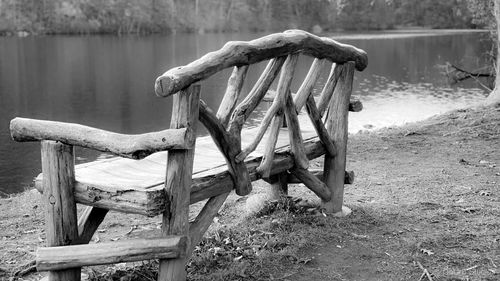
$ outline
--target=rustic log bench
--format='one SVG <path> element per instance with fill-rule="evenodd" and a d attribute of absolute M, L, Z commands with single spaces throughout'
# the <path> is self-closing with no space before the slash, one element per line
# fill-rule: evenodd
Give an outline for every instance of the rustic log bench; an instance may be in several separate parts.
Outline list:
<path fill-rule="evenodd" d="M 241 197 L 250 193 L 252 180 L 265 179 L 279 192 L 283 192 L 289 182 L 301 182 L 321 198 L 326 211 L 335 213 L 342 212 L 344 182 L 353 176 L 345 172 L 348 111 L 361 111 L 361 103 L 350 100 L 354 70 L 363 70 L 367 65 L 367 55 L 363 50 L 299 30 L 294 30 L 267 36 L 249 42 L 229 42 L 220 50 L 210 53 L 187 65 L 169 70 L 157 79 L 155 85 L 156 94 L 163 97 L 173 96 L 173 110 L 170 129 L 137 135 L 124 135 L 75 124 L 19 118 L 12 119 L 10 127 L 13 140 L 19 141 L 41 141 L 42 173 L 36 178 L 35 185 L 43 195 L 46 206 L 46 223 L 47 245 L 37 251 L 36 263 L 38 271 L 49 271 L 49 280 L 80 280 L 80 268 L 84 266 L 150 259 L 160 259 L 159 280 L 184 280 L 186 260 L 209 226 L 232 189 Z M 163 215 L 162 236 L 151 239 L 141 239 L 95 244 L 87 244 L 109 210 L 150 216 Z M 228 67 L 234 67 L 224 97 L 216 113 L 200 98 L 200 81 Z M 74 145 L 114 154 L 120 157 L 95 161 L 74 166 Z M 290 87 L 298 57 L 301 53 L 315 58 L 298 91 L 292 95 Z M 249 66 L 269 59 L 267 66 L 247 96 L 238 105 L 238 100 Z M 242 129 L 250 115 L 263 100 L 272 100 L 258 128 Z M 315 99 L 311 93 L 321 72 L 331 62 L 331 69 L 321 94 Z M 188 219 L 189 205 L 207 199 L 208 200 L 194 221 Z M 323 172 L 317 173 L 309 170 L 309 160 L 325 155 Z M 197 119 L 207 129 L 211 137 L 196 137 Z M 76 202 L 88 206 L 77 220 Z M 277 89 L 271 93 L 269 89 L 278 75 Z M 284 119 L 288 127 L 282 126 Z"/>

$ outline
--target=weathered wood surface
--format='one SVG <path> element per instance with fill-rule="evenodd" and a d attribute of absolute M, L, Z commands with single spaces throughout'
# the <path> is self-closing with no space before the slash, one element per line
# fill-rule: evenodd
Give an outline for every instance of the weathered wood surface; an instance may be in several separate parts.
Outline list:
<path fill-rule="evenodd" d="M 78 245 L 55 247 L 43 247 L 38 249 L 36 256 L 36 266 L 38 271 L 61 270 L 84 266 L 110 264 L 125 262 L 141 261 L 151 259 L 172 259 L 181 257 L 185 254 L 188 240 L 186 236 L 166 236 L 168 237 L 144 239 L 133 239 L 104 243 L 82 245 Z M 66 281 L 73 279 L 65 279 Z"/>
<path fill-rule="evenodd" d="M 219 107 L 217 113 L 217 117 L 225 128 L 228 125 L 229 119 L 237 104 L 238 99 L 240 95 L 249 66 L 245 64 L 244 66 L 234 67 L 233 71 L 228 81 L 227 89 Z"/>
<path fill-rule="evenodd" d="M 41 146 L 41 151 L 43 180 L 45 211 L 45 220 L 46 244 L 48 247 L 69 245 L 77 243 L 78 239 L 78 235 L 76 205 L 74 197 L 74 153 L 73 146 L 51 141 L 42 141 Z M 50 271 L 48 277 L 48 281 L 64 281 L 68 280 L 75 281 L 80 280 L 81 268 L 75 268 L 70 270 Z"/>
<path fill-rule="evenodd" d="M 82 204 L 129 213 L 135 213 L 150 216 L 155 216 L 162 212 L 164 208 L 165 198 L 163 190 L 165 179 L 165 164 L 167 160 L 168 152 L 159 152 L 140 160 L 125 159 L 117 157 L 99 160 L 93 162 L 76 165 L 75 200 Z M 194 161 L 193 183 L 191 191 L 191 203 L 212 197 L 221 193 L 212 191 L 222 186 L 228 186 L 221 189 L 223 191 L 231 191 L 232 185 L 232 179 L 229 173 L 223 173 L 228 170 L 225 160 L 210 136 L 198 138 L 196 142 L 196 153 Z M 264 141 L 247 158 L 247 165 L 251 181 L 255 180 L 261 176 L 256 174 L 256 168 L 260 163 L 265 147 Z M 316 134 L 306 114 L 299 114 L 299 122 L 306 125 L 301 127 L 303 140 L 313 138 Z M 284 151 L 289 148 L 288 128 L 282 128 L 278 132 L 276 151 Z M 242 145 L 247 145 L 252 139 L 256 132 L 257 128 L 242 131 Z M 271 159 L 268 170 L 271 176 L 276 169 L 276 164 L 282 162 Z M 42 175 L 38 175 L 35 185 L 39 191 L 43 192 L 41 185 Z M 319 152 L 314 158 L 322 155 L 325 151 L 320 142 L 318 142 Z M 293 161 L 289 161 L 290 166 L 284 166 L 284 171 L 292 167 Z M 251 169 L 248 165 L 248 160 L 253 165 L 258 164 Z M 223 178 L 219 184 L 220 178 L 222 172 Z M 287 153 L 287 157 L 291 159 L 291 155 Z"/>
<path fill-rule="evenodd" d="M 87 206 L 80 216 L 78 220 L 78 239 L 77 244 L 85 244 L 89 242 L 92 238 L 95 232 L 104 219 L 109 210 L 96 207 Z"/>
<path fill-rule="evenodd" d="M 168 154 L 166 172 L 165 176 L 166 180 L 164 189 L 169 203 L 162 216 L 162 236 L 176 235 L 189 236 L 189 219 L 190 189 L 192 181 L 194 149 L 183 149 L 181 150 L 171 150 Z M 198 120 L 200 96 L 200 85 L 192 85 L 173 97 L 173 109 L 170 127 L 175 129 L 182 128 L 190 128 L 195 131 Z M 167 259 L 161 258 L 159 261 L 159 267 L 158 280 L 163 281 L 181 281 L 186 279 L 187 273 L 185 269 L 186 259 L 186 253 L 184 252 L 176 259 Z M 189 246 L 189 238 L 187 241 L 187 250 Z"/>
<path fill-rule="evenodd" d="M 335 144 L 337 149 L 337 154 L 333 157 L 325 154 L 324 167 L 325 182 L 330 189 L 332 196 L 332 200 L 324 204 L 324 206 L 327 212 L 337 213 L 342 211 L 344 188 L 344 180 L 346 161 L 346 156 L 348 132 L 348 110 L 349 102 L 352 91 L 352 85 L 354 73 L 354 67 L 353 63 L 347 63 L 341 66 L 342 70 L 336 87 L 335 88 L 327 119 L 327 130 L 330 132 L 332 140 Z"/>
<path fill-rule="evenodd" d="M 336 155 L 336 148 L 322 120 L 319 112 L 316 106 L 316 103 L 312 97 L 313 96 L 309 96 L 306 103 L 307 107 L 307 111 L 309 116 L 318 136 L 322 142 L 325 146 L 327 153 L 332 157 Z"/>
<path fill-rule="evenodd" d="M 349 111 L 352 112 L 358 112 L 362 111 L 363 107 L 363 106 L 362 102 L 358 99 L 353 97 L 352 96 L 349 102 Z M 262 100 L 265 102 L 273 102 L 276 95 L 276 92 L 273 90 L 269 90 Z M 292 94 L 292 98 L 293 96 L 294 100 L 297 98 L 297 94 L 293 93 Z M 314 97 L 315 99 L 318 103 L 319 104 L 320 97 Z"/>
<path fill-rule="evenodd" d="M 296 107 L 297 112 L 300 112 L 310 94 L 311 94 L 316 82 L 319 77 L 324 66 L 327 60 L 321 60 L 316 58 L 313 62 L 303 82 L 298 90 L 296 95 L 294 98 L 294 103 Z"/>
<path fill-rule="evenodd" d="M 193 222 L 190 223 L 190 227 L 189 231 L 191 240 L 190 246 L 187 252 L 188 255 L 191 254 L 195 246 L 199 244 L 204 234 L 212 223 L 214 218 L 215 217 L 230 193 L 231 192 L 226 192 L 219 195 L 213 197 L 208 200 Z"/>
<path fill-rule="evenodd" d="M 293 155 L 295 162 L 296 166 L 303 169 L 307 169 L 309 166 L 309 161 L 305 153 L 305 149 L 303 144 L 303 140 L 300 126 L 293 102 L 293 100 L 289 92 L 286 94 L 285 109 L 285 116 L 287 121 L 291 151 Z"/>
<path fill-rule="evenodd" d="M 184 128 L 167 130 L 135 135 L 120 134 L 94 128 L 77 124 L 22 118 L 14 118 L 10 124 L 10 129 L 12 138 L 17 141 L 35 141 L 48 140 L 59 141 L 67 144 L 89 148 L 104 152 L 108 152 L 119 156 L 136 159 L 141 159 L 153 153 L 170 149 L 185 149 L 193 147 L 195 139 L 195 135 L 191 130 Z"/>
<path fill-rule="evenodd" d="M 368 61 L 366 53 L 362 50 L 350 45 L 342 44 L 332 39 L 324 37 L 319 37 L 304 31 L 296 30 L 292 30 L 284 32 L 269 35 L 247 42 L 235 41 L 226 43 L 220 50 L 209 53 L 197 60 L 185 66 L 178 67 L 167 71 L 156 80 L 155 87 L 156 94 L 160 96 L 169 96 L 192 84 L 193 83 L 207 78 L 223 69 L 235 66 L 252 64 L 265 60 L 298 52 L 302 52 L 320 59 L 327 59 L 336 63 L 344 63 L 350 61 L 354 61 L 357 70 L 362 71 L 367 65 Z"/>
<path fill-rule="evenodd" d="M 292 54 L 287 56 L 281 72 L 277 87 L 277 94 L 274 103 L 276 103 L 279 109 L 285 109 L 287 95 L 289 95 L 291 82 L 292 81 L 298 59 L 298 54 Z M 271 163 L 272 163 L 274 152 L 276 145 L 283 118 L 282 112 L 278 112 L 274 116 L 268 139 L 266 145 L 262 162 L 258 170 L 264 178 L 268 177 Z"/>
<path fill-rule="evenodd" d="M 228 130 L 231 134 L 239 136 L 245 122 L 253 111 L 259 104 L 269 89 L 279 72 L 285 61 L 286 57 L 278 57 L 269 61 L 265 69 L 249 93 L 241 103 L 236 108 L 231 116 L 229 123 Z"/>
<path fill-rule="evenodd" d="M 344 182 L 344 184 L 353 184 L 354 182 L 355 175 L 354 171 L 345 171 Z M 287 181 L 287 182 L 291 184 L 302 183 L 302 181 L 293 174 L 288 174 Z M 310 170 L 311 174 L 312 174 L 318 178 L 319 180 L 324 181 L 324 171 L 322 170 Z"/>
<path fill-rule="evenodd" d="M 283 173 L 277 174 L 270 177 L 267 181 L 271 185 L 266 188 L 267 200 L 278 200 L 284 196 L 288 195 L 288 174 L 289 173 L 285 172 Z"/>
<path fill-rule="evenodd" d="M 304 185 L 312 191 L 325 202 L 331 201 L 331 192 L 324 182 L 320 180 L 313 174 L 306 169 L 300 168 L 295 166 L 290 172 L 296 176 Z"/>
<path fill-rule="evenodd" d="M 336 64 L 332 64 L 331 70 L 328 78 L 321 92 L 319 99 L 317 103 L 317 106 L 321 116 L 323 117 L 326 110 L 327 109 L 334 91 L 336 87 L 339 77 L 341 73 L 342 69 L 341 65 Z"/>
<path fill-rule="evenodd" d="M 200 120 L 205 126 L 205 127 L 209 132 L 212 138 L 226 160 L 231 175 L 233 179 L 235 191 L 239 196 L 244 196 L 250 193 L 252 189 L 252 185 L 249 176 L 245 163 L 236 161 L 236 157 L 241 151 L 241 144 L 239 140 L 239 136 L 230 135 L 225 129 L 221 122 L 219 120 L 203 101 L 200 101 Z"/>

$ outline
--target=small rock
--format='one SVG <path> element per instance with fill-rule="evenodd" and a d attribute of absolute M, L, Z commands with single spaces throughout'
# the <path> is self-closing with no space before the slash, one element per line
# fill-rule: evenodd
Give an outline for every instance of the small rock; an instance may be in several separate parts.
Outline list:
<path fill-rule="evenodd" d="M 470 163 L 464 159 L 460 159 L 459 162 L 461 164 L 466 165 L 470 165 Z"/>

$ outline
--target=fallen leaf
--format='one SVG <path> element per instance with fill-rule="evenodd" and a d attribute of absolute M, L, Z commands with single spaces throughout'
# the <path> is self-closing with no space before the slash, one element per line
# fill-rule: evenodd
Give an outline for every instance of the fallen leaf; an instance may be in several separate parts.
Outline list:
<path fill-rule="evenodd" d="M 425 254 L 429 255 L 429 256 L 434 254 L 434 252 L 431 252 L 433 251 L 427 249 L 421 248 L 420 251 L 421 252 Z"/>

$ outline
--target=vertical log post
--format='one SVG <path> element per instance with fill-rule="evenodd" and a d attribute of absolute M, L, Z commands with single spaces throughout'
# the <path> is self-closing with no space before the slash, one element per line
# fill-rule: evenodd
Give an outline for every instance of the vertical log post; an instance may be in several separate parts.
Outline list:
<path fill-rule="evenodd" d="M 324 207 L 327 212 L 336 214 L 340 216 L 344 215 L 343 210 L 343 201 L 344 183 L 346 160 L 346 152 L 348 132 L 348 111 L 350 98 L 352 91 L 352 87 L 354 72 L 354 62 L 348 62 L 341 66 L 337 66 L 342 68 L 338 82 L 334 90 L 333 96 L 330 102 L 329 110 L 327 120 L 327 129 L 333 142 L 337 147 L 337 154 L 333 157 L 325 153 L 324 168 L 324 179 L 331 192 L 332 200 L 323 204 Z"/>
<path fill-rule="evenodd" d="M 168 154 L 165 189 L 170 205 L 163 214 L 162 231 L 162 235 L 185 235 L 189 237 L 189 215 L 190 190 L 192 179 L 194 152 L 194 148 L 187 150 L 170 150 Z M 171 128 L 180 128 L 191 127 L 194 134 L 195 132 L 195 125 L 198 119 L 199 107 L 200 85 L 192 85 L 173 96 L 173 109 L 171 123 Z M 185 263 L 186 265 L 186 252 L 179 259 L 160 260 L 158 281 L 172 281 L 185 280 L 186 276 Z M 190 248 L 188 240 L 188 250 Z"/>
<path fill-rule="evenodd" d="M 74 159 L 73 146 L 53 141 L 41 141 L 41 150 L 43 181 L 43 196 L 46 206 L 46 241 L 48 247 L 69 245 L 77 242 L 78 238 L 77 217 L 75 200 L 73 194 L 75 178 L 74 173 Z M 80 280 L 81 267 L 72 269 L 55 271 L 49 271 L 48 281 L 69 281 Z"/>
<path fill-rule="evenodd" d="M 266 189 L 267 197 L 268 200 L 279 200 L 279 199 L 284 197 L 284 196 L 288 195 L 288 175 L 285 171 L 285 173 L 282 173 L 271 176 L 270 177 L 268 181 L 270 184 L 268 188 Z"/>

